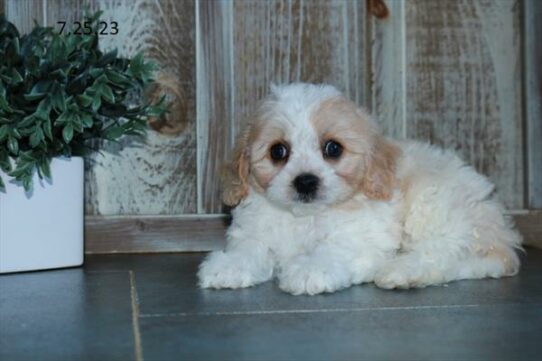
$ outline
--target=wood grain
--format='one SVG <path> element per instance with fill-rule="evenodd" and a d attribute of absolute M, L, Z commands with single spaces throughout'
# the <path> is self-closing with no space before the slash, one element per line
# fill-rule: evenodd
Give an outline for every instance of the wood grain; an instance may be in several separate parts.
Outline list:
<path fill-rule="evenodd" d="M 220 175 L 225 160 L 233 142 L 233 61 L 232 56 L 233 48 L 232 39 L 233 3 L 229 1 L 197 1 L 197 16 L 198 20 L 197 29 L 197 123 L 198 145 L 197 169 L 198 175 L 198 213 L 220 213 L 222 209 L 222 204 L 220 200 Z"/>
<path fill-rule="evenodd" d="M 522 108 L 520 3 L 515 0 L 485 1 L 450 1 L 418 0 L 405 2 L 406 42 L 406 98 L 407 136 L 456 150 L 466 161 L 491 178 L 496 185 L 500 197 L 508 208 L 521 209 L 524 205 L 524 174 L 522 144 Z"/>
<path fill-rule="evenodd" d="M 89 254 L 102 253 L 141 253 L 184 252 L 209 251 L 223 247 L 225 230 L 229 219 L 224 216 L 202 215 L 193 216 L 86 216 L 85 221 L 85 253 Z"/>
<path fill-rule="evenodd" d="M 86 197 L 88 214 L 168 214 L 221 212 L 219 172 L 227 159 L 236 134 L 250 115 L 259 99 L 267 93 L 270 84 L 297 81 L 326 82 L 333 83 L 358 103 L 369 105 L 378 116 L 384 132 L 395 137 L 414 137 L 457 150 L 464 158 L 496 183 L 501 197 L 509 208 L 524 208 L 525 182 L 529 207 L 540 207 L 541 198 L 540 121 L 540 52 L 534 34 L 538 34 L 535 20 L 541 6 L 537 0 L 525 0 L 525 112 L 528 136 L 526 169 L 523 165 L 521 77 L 522 54 L 521 47 L 520 0 L 485 1 L 441 1 L 435 0 L 387 1 L 391 16 L 385 19 L 367 18 L 365 1 L 241 0 L 234 1 L 116 0 L 3 0 L 9 16 L 22 28 L 28 28 L 35 16 L 53 26 L 58 20 L 71 21 L 82 18 L 83 4 L 90 4 L 91 10 L 104 9 L 106 18 L 120 23 L 121 35 L 102 37 L 103 48 L 119 47 L 123 55 L 131 55 L 141 49 L 157 60 L 170 83 L 175 103 L 171 136 L 152 131 L 146 141 L 124 140 L 125 150 L 109 145 L 104 148 L 113 153 L 88 160 Z M 196 93 L 196 57 L 197 61 L 197 98 Z"/>
<path fill-rule="evenodd" d="M 253 111 L 259 100 L 266 95 L 271 83 L 285 83 L 299 81 L 332 83 L 358 103 L 365 103 L 366 90 L 365 33 L 364 23 L 365 2 L 336 0 L 327 1 L 276 0 L 272 1 L 240 0 L 235 2 L 225 1 L 200 2 L 199 20 L 201 35 L 198 45 L 202 50 L 198 63 L 198 105 L 198 137 L 203 142 L 198 163 L 200 169 L 199 186 L 201 198 L 200 211 L 208 213 L 221 212 L 222 206 L 218 196 L 220 188 L 220 171 L 228 158 L 233 138 Z M 214 99 L 215 104 L 205 109 L 206 99 Z M 199 111 L 211 113 L 203 115 Z M 206 98 L 199 103 L 201 96 Z"/>
<path fill-rule="evenodd" d="M 142 0 L 95 0 L 89 3 L 92 10 L 104 10 L 103 20 L 118 22 L 119 34 L 101 36 L 100 41 L 103 50 L 118 48 L 121 55 L 132 56 L 141 51 L 158 63 L 160 72 L 173 81 L 175 88 L 176 103 L 182 102 L 183 106 L 174 108 L 180 111 L 171 115 L 176 122 L 183 125 L 179 134 L 166 135 L 150 130 L 145 140 L 126 138 L 121 143 L 123 150 L 118 145 L 102 144 L 104 155 L 97 154 L 88 160 L 86 175 L 86 213 L 100 215 L 141 214 L 179 214 L 196 212 L 196 134 L 195 111 L 195 10 L 193 1 L 162 0 L 158 1 Z M 55 24 L 57 20 L 72 21 L 82 19 L 82 4 L 88 1 L 48 0 L 47 15 L 50 24 Z"/>
<path fill-rule="evenodd" d="M 531 208 L 542 209 L 542 44 L 540 40 L 540 34 L 542 34 L 542 3 L 538 0 L 525 0 L 524 36 L 525 76 L 525 105 L 527 154 L 527 179 L 528 188 L 527 207 Z"/>
<path fill-rule="evenodd" d="M 0 8 L 1 9 L 5 9 L 5 13 L 7 20 L 15 24 L 21 34 L 30 32 L 34 26 L 34 21 L 41 25 L 45 24 L 43 9 L 46 4 L 45 1 L 39 0 L 0 0 L 0 6 L 2 2 L 6 2 Z"/>
<path fill-rule="evenodd" d="M 98 253 L 151 253 L 174 252 L 192 252 L 207 251 L 224 248 L 225 242 L 225 233 L 230 220 L 227 216 L 220 215 L 186 215 L 182 216 L 86 216 L 85 221 L 85 253 L 89 254 Z M 542 248 L 542 212 L 524 212 L 512 215 L 519 231 L 524 235 L 525 244 Z"/>
<path fill-rule="evenodd" d="M 372 15 L 369 19 L 371 42 L 371 87 L 370 92 L 372 97 L 370 107 L 372 112 L 376 117 L 384 134 L 397 139 L 405 138 L 407 131 L 406 96 L 406 62 L 405 5 L 405 1 L 392 1 L 387 3 L 389 13 L 386 19 L 378 19 Z"/>

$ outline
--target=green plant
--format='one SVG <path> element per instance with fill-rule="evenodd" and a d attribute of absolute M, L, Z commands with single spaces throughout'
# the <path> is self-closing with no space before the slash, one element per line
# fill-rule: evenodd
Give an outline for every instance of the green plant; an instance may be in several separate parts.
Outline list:
<path fill-rule="evenodd" d="M 36 170 L 40 177 L 51 177 L 49 164 L 52 158 L 58 156 L 74 156 L 85 155 L 91 150 L 89 141 L 99 139 L 114 141 L 125 135 L 141 135 L 145 133 L 148 117 L 160 117 L 165 110 L 163 98 L 158 104 L 141 104 L 134 106 L 129 105 L 129 99 L 140 99 L 143 89 L 152 82 L 152 76 L 155 66 L 140 54 L 130 59 L 119 57 L 116 50 L 105 53 L 99 50 L 97 34 L 100 12 L 86 18 L 94 29 L 91 35 L 60 35 L 51 28 L 36 25 L 30 34 L 20 36 L 15 26 L 0 16 L 0 169 L 23 185 L 26 191 L 31 188 L 33 175 Z M 6 189 L 0 177 L 0 190 Z"/>

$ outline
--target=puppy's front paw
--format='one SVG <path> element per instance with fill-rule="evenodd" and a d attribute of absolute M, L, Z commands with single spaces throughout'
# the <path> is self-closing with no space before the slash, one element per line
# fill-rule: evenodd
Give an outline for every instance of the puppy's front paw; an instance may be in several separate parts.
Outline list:
<path fill-rule="evenodd" d="M 249 267 L 241 260 L 237 257 L 231 256 L 221 251 L 217 251 L 210 254 L 206 260 L 200 266 L 198 274 L 200 288 L 230 288 L 232 289 L 250 287 L 257 283 L 253 274 L 251 274 Z"/>
<path fill-rule="evenodd" d="M 296 295 L 306 294 L 310 295 L 314 295 L 326 292 L 333 292 L 350 286 L 351 282 L 351 278 L 346 270 L 338 266 L 333 267 L 328 264 L 319 265 L 307 257 L 296 259 L 293 263 L 284 267 L 279 277 L 279 287 L 284 291 Z"/>
<path fill-rule="evenodd" d="M 426 272 L 421 265 L 418 266 L 404 262 L 396 261 L 388 264 L 375 275 L 374 283 L 379 287 L 386 289 L 392 289 L 396 288 L 403 289 L 419 287 L 419 288 L 442 282 L 441 279 L 440 273 L 435 270 L 434 272 Z"/>
<path fill-rule="evenodd" d="M 384 271 L 379 272 L 376 274 L 374 282 L 378 287 L 386 289 L 403 288 L 409 288 L 411 283 L 411 279 L 405 274 L 398 269 L 393 270 L 389 269 Z"/>

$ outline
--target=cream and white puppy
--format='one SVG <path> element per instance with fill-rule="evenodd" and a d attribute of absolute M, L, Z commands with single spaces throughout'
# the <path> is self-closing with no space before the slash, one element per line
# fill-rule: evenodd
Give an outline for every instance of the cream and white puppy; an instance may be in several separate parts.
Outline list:
<path fill-rule="evenodd" d="M 330 85 L 297 84 L 272 88 L 271 94 L 262 102 L 255 116 L 239 136 L 234 157 L 225 179 L 223 201 L 233 207 L 233 221 L 227 232 L 226 250 L 211 253 L 201 265 L 198 276 L 202 288 L 236 288 L 249 287 L 277 277 L 280 289 L 296 295 L 331 292 L 365 282 L 374 282 L 381 288 L 423 287 L 461 279 L 509 276 L 518 273 L 519 261 L 514 249 L 520 248 L 521 238 L 503 213 L 503 208 L 493 197 L 494 185 L 452 153 L 427 144 L 410 141 L 393 141 L 382 136 L 370 116 Z"/>

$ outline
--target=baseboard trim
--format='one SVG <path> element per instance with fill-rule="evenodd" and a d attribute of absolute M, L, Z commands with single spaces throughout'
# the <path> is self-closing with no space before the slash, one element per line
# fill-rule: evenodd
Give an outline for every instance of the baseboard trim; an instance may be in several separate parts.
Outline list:
<path fill-rule="evenodd" d="M 121 253 L 155 253 L 208 251 L 220 248 L 224 242 L 224 234 L 230 219 L 224 215 L 188 215 L 184 216 L 85 216 L 85 253 L 90 254 Z"/>
<path fill-rule="evenodd" d="M 513 215 L 516 226 L 519 231 L 520 231 L 524 238 L 524 245 L 533 247 L 542 248 L 542 211 L 531 211 L 526 214 L 521 214 Z"/>
<path fill-rule="evenodd" d="M 85 254 L 135 253 L 160 253 L 183 252 L 195 252 L 219 249 L 224 246 L 225 232 L 230 220 L 228 216 L 221 214 L 207 215 L 151 216 L 86 216 L 85 221 Z M 525 245 L 542 248 L 542 211 L 522 211 L 520 212 L 511 212 L 518 228 L 524 237 Z"/>

